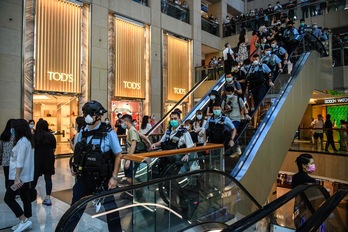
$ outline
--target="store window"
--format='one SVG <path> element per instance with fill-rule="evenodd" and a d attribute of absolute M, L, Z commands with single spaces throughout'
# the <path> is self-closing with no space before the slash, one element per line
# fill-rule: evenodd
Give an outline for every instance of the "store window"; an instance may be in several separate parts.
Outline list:
<path fill-rule="evenodd" d="M 127 114 L 131 115 L 133 119 L 137 120 L 139 126 L 142 116 L 142 103 L 143 102 L 134 100 L 134 101 L 128 100 L 130 101 L 125 100 L 123 101 L 116 100 L 112 101 L 112 117 L 111 121 L 113 126 L 115 126 L 117 119 L 117 114 L 121 113 L 122 115 Z"/>
<path fill-rule="evenodd" d="M 45 94 L 34 94 L 33 98 L 34 100 L 33 114 L 33 118 L 36 122 L 41 119 L 43 119 L 47 121 L 49 125 L 49 128 L 55 136 L 57 142 L 57 146 L 55 154 L 69 154 L 73 151 L 70 146 L 70 140 L 72 136 L 76 133 L 75 128 L 75 120 L 77 116 L 78 108 L 78 101 L 77 97 L 73 96 L 61 96 Z"/>

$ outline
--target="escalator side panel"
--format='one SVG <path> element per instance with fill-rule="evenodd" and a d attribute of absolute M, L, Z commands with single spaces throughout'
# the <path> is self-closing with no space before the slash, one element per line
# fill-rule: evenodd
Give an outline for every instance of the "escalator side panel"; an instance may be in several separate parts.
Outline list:
<path fill-rule="evenodd" d="M 243 164 L 238 166 L 241 169 L 235 177 L 247 188 L 259 203 L 263 204 L 266 200 L 272 187 L 290 146 L 299 123 L 305 111 L 314 89 L 317 89 L 321 81 L 320 68 L 320 55 L 316 52 L 311 52 L 297 76 L 293 76 L 293 82 L 287 89 L 267 123 L 260 133 L 257 141 L 251 150 L 247 159 Z"/>

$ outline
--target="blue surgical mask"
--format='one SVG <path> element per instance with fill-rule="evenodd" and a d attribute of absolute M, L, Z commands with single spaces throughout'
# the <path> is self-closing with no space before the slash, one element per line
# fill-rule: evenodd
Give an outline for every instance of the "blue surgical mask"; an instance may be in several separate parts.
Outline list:
<path fill-rule="evenodd" d="M 227 99 L 230 99 L 234 96 L 232 94 L 228 94 L 227 96 L 226 94 Z"/>
<path fill-rule="evenodd" d="M 127 128 L 125 124 L 123 122 L 121 125 L 122 129 L 126 129 Z"/>
<path fill-rule="evenodd" d="M 34 127 L 34 125 L 33 124 L 29 124 L 30 129 L 33 129 Z"/>
<path fill-rule="evenodd" d="M 271 54 L 271 51 L 265 51 L 265 55 L 268 56 L 272 55 Z"/>
<path fill-rule="evenodd" d="M 10 131 L 11 135 L 14 135 L 15 131 L 14 128 L 11 128 Z"/>
<path fill-rule="evenodd" d="M 210 98 L 211 100 L 215 100 L 216 98 L 216 96 L 215 95 L 211 95 Z"/>
<path fill-rule="evenodd" d="M 203 116 L 201 115 L 197 115 L 197 119 L 200 120 L 201 120 Z"/>
<path fill-rule="evenodd" d="M 231 82 L 232 80 L 232 78 L 226 78 L 227 83 L 228 82 Z"/>
<path fill-rule="evenodd" d="M 250 67 L 250 65 L 245 65 L 244 67 L 247 71 Z"/>
<path fill-rule="evenodd" d="M 213 114 L 218 117 L 219 115 L 220 117 L 221 111 L 221 110 L 213 110 Z"/>
<path fill-rule="evenodd" d="M 176 128 L 180 125 L 179 124 L 178 120 L 171 120 L 170 123 L 171 126 L 175 128 Z"/>

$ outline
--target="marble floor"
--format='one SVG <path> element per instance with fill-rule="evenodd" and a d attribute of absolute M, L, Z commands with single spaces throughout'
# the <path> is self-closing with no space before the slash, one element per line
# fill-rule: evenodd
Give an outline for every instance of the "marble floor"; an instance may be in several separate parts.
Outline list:
<path fill-rule="evenodd" d="M 42 205 L 42 201 L 45 196 L 45 185 L 43 177 L 40 177 L 37 187 L 38 195 L 37 200 L 32 203 L 32 212 L 33 216 L 29 219 L 33 222 L 31 232 L 37 232 L 42 231 L 49 232 L 54 231 L 59 220 L 70 206 L 66 203 L 59 200 L 51 196 L 52 206 L 48 206 Z M 70 173 L 68 158 L 58 158 L 55 163 L 56 169 L 56 174 L 52 177 L 53 184 L 53 188 L 52 192 L 73 188 L 74 180 Z M 12 231 L 11 227 L 16 224 L 18 220 L 9 208 L 4 202 L 5 189 L 3 169 L 1 167 L 0 174 L 0 222 L 0 231 Z M 89 231 L 104 231 L 102 229 L 105 225 L 98 225 L 99 229 L 95 229 L 93 225 L 88 225 L 88 218 L 86 218 L 78 225 Z M 17 201 L 21 204 L 20 200 Z"/>

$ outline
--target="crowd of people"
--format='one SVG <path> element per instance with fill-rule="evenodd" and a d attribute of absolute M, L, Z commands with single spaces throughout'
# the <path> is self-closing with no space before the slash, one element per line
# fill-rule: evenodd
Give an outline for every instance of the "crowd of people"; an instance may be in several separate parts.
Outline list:
<path fill-rule="evenodd" d="M 304 0 L 298 1 L 294 0 L 290 0 L 288 3 L 282 4 L 278 1 L 273 7 L 270 3 L 266 8 L 260 8 L 252 9 L 248 12 L 233 16 L 231 18 L 228 14 L 224 20 L 224 36 L 230 36 L 234 34 L 240 33 L 241 29 L 245 28 L 248 30 L 254 30 L 264 24 L 267 27 L 272 25 L 278 20 L 285 24 L 287 19 L 294 20 L 301 18 L 306 19 L 306 18 L 327 13 L 338 10 L 344 10 L 346 4 L 346 0 Z"/>

